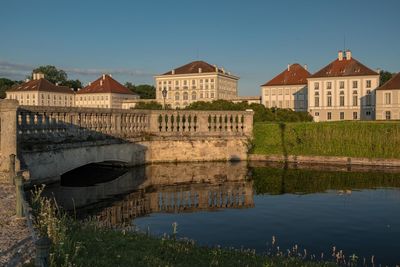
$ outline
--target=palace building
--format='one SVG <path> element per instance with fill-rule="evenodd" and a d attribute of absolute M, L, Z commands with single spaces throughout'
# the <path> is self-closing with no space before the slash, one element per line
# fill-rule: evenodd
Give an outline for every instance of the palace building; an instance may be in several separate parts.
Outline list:
<path fill-rule="evenodd" d="M 362 120 L 373 120 L 375 117 L 375 90 L 379 84 L 379 73 L 367 67 L 352 57 L 351 51 L 347 50 L 346 52 L 341 51 L 337 52 L 339 57 L 308 78 L 308 111 L 314 117 L 314 121 Z"/>
<path fill-rule="evenodd" d="M 400 73 L 397 73 L 388 81 L 376 90 L 376 120 L 400 120 Z"/>
<path fill-rule="evenodd" d="M 74 106 L 74 94 L 73 90 L 65 86 L 61 86 L 55 85 L 44 78 L 44 74 L 40 73 L 33 73 L 33 80 L 28 80 L 24 83 L 16 85 L 6 91 L 6 99 L 13 99 L 18 100 L 20 105 L 41 106 L 53 106 L 70 107 Z"/>
<path fill-rule="evenodd" d="M 162 104 L 165 100 L 165 105 L 169 105 L 173 108 L 182 108 L 196 101 L 211 101 L 219 99 L 231 99 L 237 97 L 238 83 L 239 77 L 235 76 L 221 68 L 203 61 L 194 61 L 165 73 L 161 75 L 155 76 L 156 100 Z M 165 97 L 162 95 L 164 90 Z"/>
<path fill-rule="evenodd" d="M 76 106 L 80 107 L 103 108 L 111 108 L 122 109 L 124 101 L 135 99 L 139 99 L 139 96 L 135 94 L 130 90 L 115 80 L 108 74 L 103 74 L 101 77 L 94 81 L 84 88 L 78 91 L 75 97 Z"/>
<path fill-rule="evenodd" d="M 307 111 L 307 79 L 310 75 L 306 68 L 296 63 L 289 66 L 282 72 L 272 79 L 261 86 L 261 103 L 268 108 L 273 108 L 271 107 L 280 108 L 291 109 L 295 111 Z"/>

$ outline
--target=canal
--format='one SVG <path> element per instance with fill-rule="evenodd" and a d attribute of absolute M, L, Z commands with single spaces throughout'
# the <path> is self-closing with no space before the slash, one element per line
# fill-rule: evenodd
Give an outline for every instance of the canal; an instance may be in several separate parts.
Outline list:
<path fill-rule="evenodd" d="M 250 167 L 245 163 L 190 163 L 149 165 L 128 169 L 101 165 L 89 165 L 64 174 L 60 183 L 47 185 L 44 194 L 55 198 L 59 205 L 72 212 L 79 218 L 93 217 L 104 225 L 120 228 L 132 227 L 138 230 L 158 236 L 172 233 L 172 224 L 177 223 L 177 236 L 192 239 L 201 245 L 256 249 L 260 253 L 292 250 L 295 246 L 301 254 L 313 255 L 317 258 L 332 259 L 333 249 L 337 254 L 341 249 L 346 256 L 355 255 L 370 264 L 372 256 L 375 263 L 392 266 L 400 263 L 400 174 L 391 170 L 332 168 L 327 169 L 320 166 L 290 166 L 286 169 L 279 165 L 254 164 Z"/>

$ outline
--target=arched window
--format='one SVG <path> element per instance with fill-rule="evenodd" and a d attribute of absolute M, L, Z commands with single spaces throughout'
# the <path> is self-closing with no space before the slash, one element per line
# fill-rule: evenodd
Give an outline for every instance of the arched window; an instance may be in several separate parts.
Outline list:
<path fill-rule="evenodd" d="M 180 98 L 180 97 L 179 93 L 175 93 L 175 100 L 179 100 Z"/>
<path fill-rule="evenodd" d="M 332 107 L 332 93 L 331 92 L 327 92 L 327 105 L 328 107 Z"/>
<path fill-rule="evenodd" d="M 358 94 L 357 90 L 355 90 L 353 91 L 353 95 L 352 102 L 353 106 L 358 106 Z"/>
<path fill-rule="evenodd" d="M 188 100 L 188 94 L 189 93 L 185 92 L 183 94 L 183 100 Z"/>
<path fill-rule="evenodd" d="M 340 106 L 344 106 L 345 104 L 345 100 L 344 91 L 340 91 Z"/>
<path fill-rule="evenodd" d="M 192 100 L 196 100 L 197 96 L 195 92 L 193 92 L 192 95 Z"/>

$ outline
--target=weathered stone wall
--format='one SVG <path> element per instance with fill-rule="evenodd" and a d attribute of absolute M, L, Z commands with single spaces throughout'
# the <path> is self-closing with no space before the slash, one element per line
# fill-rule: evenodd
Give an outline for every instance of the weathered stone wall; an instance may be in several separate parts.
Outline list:
<path fill-rule="evenodd" d="M 99 162 L 107 160 L 114 160 L 126 162 L 130 165 L 142 164 L 146 162 L 191 161 L 201 161 L 245 159 L 247 150 L 246 141 L 252 135 L 253 119 L 253 111 L 201 111 L 179 110 L 131 110 L 65 107 L 19 106 L 15 100 L 0 100 L 1 115 L 0 170 L 8 170 L 9 154 L 17 154 L 17 169 L 24 168 L 31 172 L 31 177 L 53 180 L 61 174 L 74 168 L 93 162 Z"/>
<path fill-rule="evenodd" d="M 168 138 L 143 141 L 139 141 L 132 143 L 93 145 L 89 146 L 75 147 L 66 147 L 49 151 L 43 151 L 25 152 L 21 154 L 21 160 L 26 168 L 29 172 L 32 183 L 39 183 L 57 181 L 63 173 L 90 163 L 97 163 L 107 161 L 115 161 L 122 162 L 129 166 L 142 165 L 140 164 L 159 162 L 183 162 L 212 161 L 247 160 L 247 138 L 206 138 L 208 139 L 180 137 L 174 139 Z"/>

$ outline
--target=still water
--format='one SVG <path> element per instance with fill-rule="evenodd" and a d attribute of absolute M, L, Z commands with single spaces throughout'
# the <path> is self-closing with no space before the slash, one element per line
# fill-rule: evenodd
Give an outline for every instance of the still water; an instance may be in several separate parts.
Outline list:
<path fill-rule="evenodd" d="M 248 167 L 246 163 L 192 163 L 149 165 L 130 169 L 118 169 L 95 165 L 90 165 L 65 174 L 60 183 L 51 185 L 46 188 L 45 194 L 54 196 L 60 205 L 70 210 L 76 210 L 79 217 L 94 216 L 105 224 L 116 227 L 131 225 L 155 235 L 171 234 L 174 221 L 178 224 L 178 236 L 193 239 L 199 244 L 212 246 L 219 245 L 226 247 L 250 248 L 262 253 L 272 248 L 271 241 L 273 235 L 276 239 L 275 250 L 277 245 L 282 250 L 290 249 L 296 244 L 302 249 L 306 249 L 308 254 L 320 255 L 324 252 L 324 258 L 330 258 L 333 245 L 338 250 L 343 250 L 346 255 L 356 254 L 361 260 L 364 256 L 368 263 L 374 254 L 375 262 L 392 266 L 400 263 L 400 173 L 385 172 L 377 170 L 363 170 L 353 171 L 344 169 L 298 168 L 285 169 L 280 166 L 256 166 Z"/>

